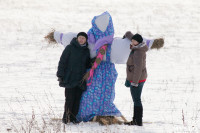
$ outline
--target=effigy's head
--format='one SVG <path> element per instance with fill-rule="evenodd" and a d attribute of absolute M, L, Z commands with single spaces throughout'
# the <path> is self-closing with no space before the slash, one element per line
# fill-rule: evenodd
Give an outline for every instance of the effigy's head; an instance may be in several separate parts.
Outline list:
<path fill-rule="evenodd" d="M 105 44 L 111 44 L 113 40 L 114 33 L 114 29 L 113 25 L 112 18 L 108 12 L 105 12 L 100 15 L 96 16 L 92 19 L 92 26 L 90 30 L 89 30 L 87 34 L 88 34 L 88 42 L 94 44 L 95 44 L 95 45 L 94 49 L 96 50 L 98 49 Z"/>

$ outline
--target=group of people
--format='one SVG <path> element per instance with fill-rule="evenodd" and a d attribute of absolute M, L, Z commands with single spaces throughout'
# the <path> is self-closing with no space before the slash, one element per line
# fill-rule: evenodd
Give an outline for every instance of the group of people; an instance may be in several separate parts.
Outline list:
<path fill-rule="evenodd" d="M 142 126 L 143 108 L 141 98 L 142 89 L 147 78 L 146 61 L 146 53 L 151 47 L 159 48 L 163 47 L 164 40 L 162 39 L 149 40 L 144 38 L 139 34 L 133 35 L 130 31 L 126 32 L 122 39 L 114 39 L 114 29 L 111 16 L 107 11 L 102 14 L 94 17 L 92 21 L 92 28 L 87 33 L 83 32 L 76 34 L 71 33 L 65 34 L 58 32 L 53 32 L 46 36 L 46 38 L 55 42 L 60 43 L 66 46 L 59 60 L 57 75 L 60 86 L 65 88 L 65 104 L 62 122 L 66 124 L 71 122 L 74 123 L 93 121 L 97 121 L 103 124 L 121 124 Z M 115 63 L 126 63 L 126 68 L 127 76 L 125 82 L 125 86 L 130 88 L 130 90 L 134 105 L 132 121 L 128 122 L 126 120 L 122 115 L 113 102 L 115 95 L 115 83 L 118 75 L 115 67 Z M 125 122 L 120 121 L 115 117 L 121 117 Z M 131 45 L 127 45 L 128 42 Z"/>

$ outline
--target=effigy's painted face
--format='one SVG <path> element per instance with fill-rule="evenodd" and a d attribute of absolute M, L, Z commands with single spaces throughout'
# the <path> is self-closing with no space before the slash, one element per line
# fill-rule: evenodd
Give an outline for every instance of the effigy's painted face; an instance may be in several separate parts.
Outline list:
<path fill-rule="evenodd" d="M 105 15 L 98 16 L 95 21 L 95 23 L 99 29 L 100 30 L 103 32 L 105 32 L 109 24 L 109 15 L 107 14 L 103 14 Z"/>
<path fill-rule="evenodd" d="M 79 44 L 81 44 L 82 45 L 86 43 L 86 38 L 83 36 L 78 36 L 78 40 L 77 38 Z"/>

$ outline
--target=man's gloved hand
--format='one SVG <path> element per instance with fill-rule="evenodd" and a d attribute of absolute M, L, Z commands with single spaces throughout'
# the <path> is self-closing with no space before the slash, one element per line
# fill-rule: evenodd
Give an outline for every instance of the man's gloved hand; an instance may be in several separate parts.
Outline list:
<path fill-rule="evenodd" d="M 91 63 L 94 63 L 96 59 L 96 57 L 95 57 L 91 59 Z"/>
<path fill-rule="evenodd" d="M 58 77 L 58 81 L 61 82 L 63 82 L 63 78 L 62 77 Z"/>
<path fill-rule="evenodd" d="M 84 82 L 79 83 L 79 88 L 84 91 L 87 89 L 86 81 L 82 81 Z"/>

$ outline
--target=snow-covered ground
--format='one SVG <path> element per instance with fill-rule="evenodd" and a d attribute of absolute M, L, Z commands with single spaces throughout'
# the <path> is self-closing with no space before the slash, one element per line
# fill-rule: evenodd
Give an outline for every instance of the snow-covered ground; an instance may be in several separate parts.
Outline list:
<path fill-rule="evenodd" d="M 63 0 L 0 0 L 0 132 L 20 132 L 28 129 L 21 128 L 31 127 L 31 119 L 38 127 L 37 132 L 42 131 L 42 128 L 49 132 L 59 132 L 63 131 L 70 132 L 94 132 L 98 133 L 103 132 L 130 132 L 158 133 L 163 132 L 200 132 L 200 78 L 199 74 L 200 62 L 200 0 L 166 0 L 168 1 L 155 0 Z M 50 124 L 45 127 L 44 121 L 48 123 L 54 118 L 60 118 L 63 112 L 64 98 L 64 89 L 59 87 L 55 73 L 56 75 L 58 61 L 64 48 L 61 45 L 49 46 L 43 37 L 53 28 L 60 31 L 67 32 L 76 32 L 83 31 L 87 32 L 90 27 L 93 16 L 103 13 L 104 11 L 108 11 L 112 16 L 115 29 L 115 37 L 122 37 L 127 30 L 131 30 L 134 33 L 138 32 L 148 38 L 152 38 L 165 37 L 165 47 L 159 51 L 155 50 L 149 51 L 147 55 L 147 59 L 148 79 L 143 89 L 142 98 L 144 109 L 144 127 L 119 125 L 101 126 L 96 123 L 81 123 L 78 125 L 67 125 L 64 127 L 59 121 L 55 130 L 55 124 Z M 119 75 L 116 83 L 116 93 L 115 104 L 128 120 L 131 120 L 133 105 L 129 89 L 124 86 L 125 76 L 125 65 L 116 65 L 117 70 Z"/>

